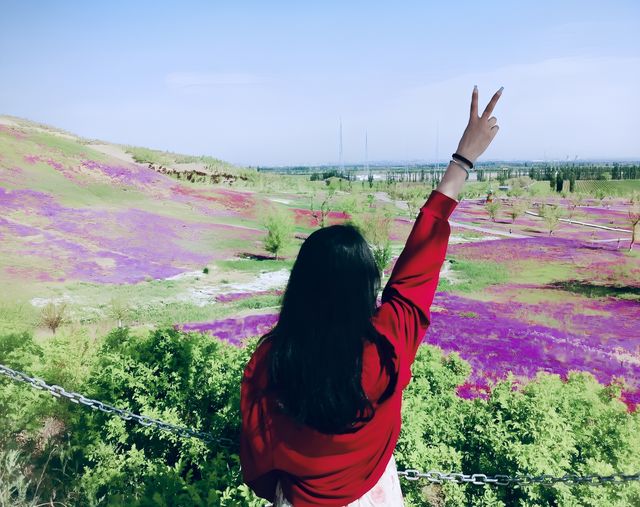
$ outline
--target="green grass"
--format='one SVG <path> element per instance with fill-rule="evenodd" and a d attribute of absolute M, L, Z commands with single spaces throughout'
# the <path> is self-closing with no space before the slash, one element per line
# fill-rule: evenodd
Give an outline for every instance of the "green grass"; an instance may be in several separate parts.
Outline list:
<path fill-rule="evenodd" d="M 137 325 L 151 325 L 155 327 L 169 326 L 177 323 L 200 322 L 211 321 L 236 316 L 243 310 L 251 310 L 267 308 L 278 309 L 281 296 L 268 294 L 251 297 L 225 304 L 221 303 L 210 304 L 205 306 L 200 306 L 190 303 L 171 302 L 165 305 L 157 305 L 145 307 L 137 307 L 131 310 L 129 317 L 132 322 Z"/>
<path fill-rule="evenodd" d="M 87 330 L 96 326 L 116 325 L 112 300 L 121 303 L 124 308 L 123 321 L 125 325 L 149 327 L 168 326 L 179 323 L 209 321 L 236 316 L 243 311 L 270 308 L 277 310 L 281 303 L 281 296 L 276 294 L 259 295 L 227 303 L 215 303 L 202 306 L 188 302 L 172 301 L 164 302 L 158 296 L 161 292 L 156 292 L 156 297 L 147 299 L 132 297 L 127 297 L 124 293 L 127 286 L 113 286 L 109 293 L 110 299 L 101 293 L 100 301 L 95 301 L 95 292 L 89 303 L 85 300 L 78 298 L 78 293 L 73 295 L 73 301 L 81 301 L 81 303 L 69 303 L 65 312 L 65 322 L 60 328 L 59 333 L 67 333 L 73 329 L 82 328 Z M 41 309 L 33 307 L 29 302 L 2 302 L 0 304 L 0 334 L 5 334 L 24 331 L 33 332 L 40 328 L 45 335 L 51 334 L 40 323 L 40 315 Z M 167 296 L 175 296 L 176 290 L 170 284 L 163 287 Z"/>
<path fill-rule="evenodd" d="M 136 162 L 145 164 L 150 163 L 158 165 L 170 165 L 175 163 L 175 158 L 169 155 L 169 153 L 141 147 L 130 146 L 126 146 L 125 151 L 130 154 Z"/>
<path fill-rule="evenodd" d="M 578 280 L 556 281 L 553 286 L 562 290 L 585 296 L 589 298 L 604 298 L 613 297 L 633 301 L 640 301 L 640 288 L 622 285 L 593 283 L 586 281 Z"/>
<path fill-rule="evenodd" d="M 31 331 L 37 326 L 39 319 L 38 310 L 27 302 L 15 301 L 0 301 L 0 334 L 15 332 Z"/>
<path fill-rule="evenodd" d="M 77 196 L 74 204 L 90 207 L 94 207 L 101 202 L 110 208 L 117 205 L 139 207 L 141 203 L 150 198 L 147 195 L 133 187 L 106 183 L 102 184 L 98 183 L 85 186 L 85 192 L 76 192 Z M 157 203 L 155 207 L 150 200 L 147 207 L 151 211 L 158 212 L 162 212 L 162 208 L 158 209 Z"/>
<path fill-rule="evenodd" d="M 166 280 L 159 279 L 155 280 L 145 281 L 134 284 L 103 284 L 87 282 L 77 282 L 58 287 L 51 291 L 51 295 L 58 296 L 68 294 L 73 298 L 82 301 L 102 304 L 112 299 L 118 299 L 126 301 L 159 299 L 171 297 L 191 284 L 191 280 Z M 202 274 L 203 279 L 208 275 Z"/>
<path fill-rule="evenodd" d="M 477 239 L 486 237 L 486 234 L 478 231 L 468 230 L 464 230 L 464 229 L 454 235 L 466 239 Z"/>
<path fill-rule="evenodd" d="M 211 156 L 199 156 L 187 155 L 152 149 L 142 147 L 130 146 L 126 146 L 125 151 L 131 155 L 136 162 L 146 164 L 151 163 L 157 165 L 170 166 L 174 164 L 195 163 L 200 163 L 205 165 L 214 170 L 227 170 L 231 172 L 240 168 L 229 163 Z"/>
<path fill-rule="evenodd" d="M 531 185 L 530 189 L 534 194 L 536 196 L 560 195 L 552 189 L 550 187 L 549 181 L 536 181 Z"/>
<path fill-rule="evenodd" d="M 542 263 L 536 260 L 521 260 L 510 263 L 509 268 L 509 282 L 527 284 L 533 283 L 542 285 L 543 284 L 570 279 L 575 277 L 575 271 L 573 266 L 563 263 L 546 262 Z"/>
<path fill-rule="evenodd" d="M 281 305 L 282 299 L 282 295 L 270 294 L 266 294 L 268 295 L 263 295 L 251 297 L 241 300 L 236 303 L 235 307 L 242 310 L 249 309 L 277 308 Z"/>
<path fill-rule="evenodd" d="M 221 260 L 216 262 L 217 266 L 225 270 L 235 270 L 243 272 L 253 273 L 257 274 L 263 271 L 274 271 L 286 268 L 290 270 L 293 265 L 294 259 L 279 260 L 271 259 L 260 260 L 248 259 L 234 259 L 232 260 Z"/>
<path fill-rule="evenodd" d="M 508 272 L 504 266 L 492 261 L 471 261 L 469 260 L 450 258 L 452 272 L 460 281 L 452 284 L 448 279 L 440 278 L 438 289 L 439 291 L 470 293 L 480 291 L 488 286 L 509 282 Z"/>
<path fill-rule="evenodd" d="M 91 148 L 87 145 L 81 144 L 74 140 L 62 137 L 56 135 L 39 132 L 35 132 L 30 135 L 29 141 L 46 146 L 47 148 L 59 151 L 62 155 L 75 157 L 80 156 L 96 160 L 101 160 L 105 158 L 103 154 Z"/>

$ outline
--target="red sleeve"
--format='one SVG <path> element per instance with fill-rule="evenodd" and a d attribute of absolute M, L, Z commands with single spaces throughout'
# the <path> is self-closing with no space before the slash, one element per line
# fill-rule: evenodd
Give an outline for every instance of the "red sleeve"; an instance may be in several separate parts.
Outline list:
<path fill-rule="evenodd" d="M 459 202 L 434 189 L 422 207 L 404 248 L 394 267 L 390 278 L 382 293 L 382 303 L 372 320 L 377 330 L 388 338 L 395 347 L 399 369 L 398 387 L 403 388 L 408 384 L 411 375 L 410 368 L 431 320 L 430 309 L 438 284 L 440 270 L 444 261 L 450 234 L 449 217 Z"/>
<path fill-rule="evenodd" d="M 265 371 L 262 360 L 267 345 L 261 345 L 255 351 L 245 368 L 241 384 L 241 391 L 240 408 L 241 414 L 240 457 L 243 479 L 257 495 L 270 501 L 274 501 L 278 476 L 274 470 L 273 455 L 273 445 L 271 431 L 271 423 L 268 413 L 265 396 L 263 394 L 266 384 Z"/>

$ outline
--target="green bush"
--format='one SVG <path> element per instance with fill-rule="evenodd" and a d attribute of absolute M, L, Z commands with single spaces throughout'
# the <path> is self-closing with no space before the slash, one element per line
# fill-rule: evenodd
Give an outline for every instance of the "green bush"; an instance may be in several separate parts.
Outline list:
<path fill-rule="evenodd" d="M 268 230 L 264 240 L 264 247 L 267 252 L 274 254 L 276 260 L 278 260 L 278 254 L 290 245 L 293 241 L 293 237 L 295 229 L 295 223 L 291 212 L 285 209 L 275 208 L 267 212 L 263 222 L 264 227 Z"/>
<path fill-rule="evenodd" d="M 403 430 L 395 453 L 399 470 L 410 468 L 492 474 L 586 474 L 637 473 L 640 468 L 640 412 L 630 413 L 619 399 L 621 385 L 602 386 L 589 373 L 571 373 L 565 382 L 556 375 L 542 374 L 522 387 L 511 377 L 495 385 L 488 399 L 467 400 L 457 396 L 456 389 L 470 375 L 471 367 L 456 354 L 444 355 L 437 347 L 421 346 L 412 369 L 414 377 L 403 395 Z M 227 448 L 143 426 L 49 396 L 3 377 L 0 384 L 0 464 L 12 463 L 10 472 L 3 471 L 7 486 L 0 488 L 0 498 L 8 497 L 7 504 L 28 505 L 54 498 L 65 505 L 200 506 L 264 506 L 242 483 L 237 448 Z M 257 343 L 251 338 L 242 348 L 199 334 L 163 329 L 136 336 L 125 328 L 114 330 L 91 350 L 83 352 L 84 335 L 57 335 L 54 344 L 36 345 L 28 334 L 0 336 L 0 362 L 48 379 L 67 383 L 76 391 L 121 408 L 237 441 L 240 425 L 238 409 L 242 371 Z M 507 487 L 446 484 L 439 485 L 401 480 L 407 506 L 477 506 L 598 505 L 626 506 L 639 504 L 640 484 L 634 483 L 595 486 L 562 484 Z M 64 428 L 42 445 L 43 429 L 51 419 L 63 422 Z"/>
<path fill-rule="evenodd" d="M 127 329 L 113 331 L 104 341 L 94 373 L 86 386 L 91 396 L 128 410 L 237 441 L 239 433 L 239 388 L 242 372 L 249 357 L 249 349 L 236 347 L 200 334 L 184 334 L 172 329 L 154 331 L 145 337 L 131 336 Z M 85 430 L 78 443 L 85 449 L 86 470 L 80 481 L 82 492 L 90 505 L 99 505 L 101 500 L 115 496 L 128 505 L 164 505 L 152 500 L 154 491 L 160 493 L 159 498 L 174 498 L 170 505 L 219 505 L 209 501 L 213 498 L 241 499 L 243 491 L 239 474 L 237 449 L 226 449 L 215 444 L 209 445 L 198 439 L 181 437 L 102 414 L 84 411 L 79 414 L 81 425 Z M 209 491 L 213 484 L 218 484 L 218 489 Z"/>

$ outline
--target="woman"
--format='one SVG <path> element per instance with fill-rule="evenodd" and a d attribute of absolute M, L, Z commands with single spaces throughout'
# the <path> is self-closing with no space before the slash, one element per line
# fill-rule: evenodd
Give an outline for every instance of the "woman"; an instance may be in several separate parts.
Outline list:
<path fill-rule="evenodd" d="M 347 225 L 328 226 L 311 234 L 301 247 L 284 294 L 279 321 L 272 331 L 263 336 L 245 369 L 241 390 L 242 431 L 240 456 L 244 481 L 259 495 L 281 506 L 403 506 L 403 502 L 393 453 L 400 432 L 402 391 L 411 379 L 411 365 L 431 320 L 430 307 L 436 290 L 450 235 L 449 217 L 458 203 L 456 199 L 468 175 L 467 168 L 484 152 L 498 131 L 497 118 L 490 116 L 503 90 L 498 90 L 479 118 L 477 86 L 473 89 L 469 122 L 444 176 L 421 209 L 401 255 L 382 294 L 382 305 L 375 307 L 381 277 L 367 243 L 356 229 Z"/>

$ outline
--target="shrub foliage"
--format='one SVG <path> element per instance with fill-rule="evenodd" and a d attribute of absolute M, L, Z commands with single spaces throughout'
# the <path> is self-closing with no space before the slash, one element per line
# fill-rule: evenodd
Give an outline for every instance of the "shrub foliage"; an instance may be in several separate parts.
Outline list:
<path fill-rule="evenodd" d="M 640 413 L 630 413 L 619 398 L 621 385 L 601 386 L 590 374 L 574 372 L 565 379 L 542 373 L 534 380 L 522 386 L 512 377 L 497 383 L 488 399 L 467 400 L 457 396 L 456 389 L 469 375 L 471 367 L 456 354 L 444 355 L 439 349 L 425 344 L 420 349 L 413 367 L 413 378 L 403 397 L 403 430 L 395 453 L 399 468 L 494 474 L 637 473 L 640 469 Z M 0 500 L 9 505 L 32 505 L 52 501 L 67 505 L 200 506 L 264 506 L 241 481 L 237 446 L 229 448 L 149 428 L 55 398 L 3 377 L 0 382 Z M 239 429 L 239 386 L 243 369 L 257 342 L 253 338 L 239 348 L 206 336 L 162 329 L 137 335 L 121 327 L 93 346 L 84 336 L 57 336 L 50 342 L 38 346 L 28 334 L 0 336 L 0 362 L 119 407 L 237 441 Z M 511 487 L 441 484 L 401 481 L 407 505 L 471 506 L 598 505 L 626 506 L 640 504 L 640 483 L 595 486 L 560 484 Z"/>

